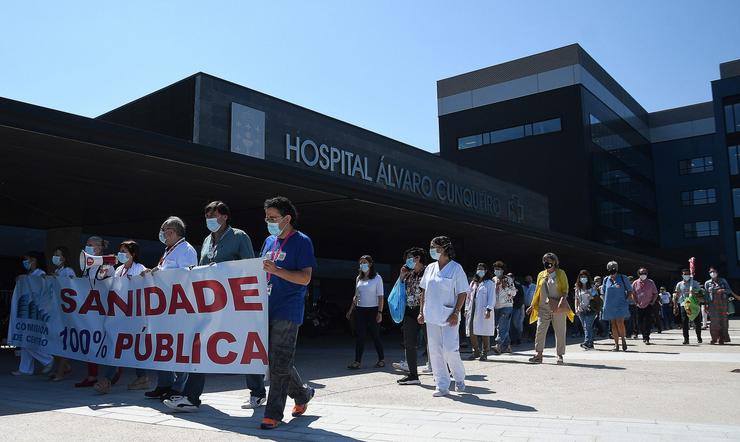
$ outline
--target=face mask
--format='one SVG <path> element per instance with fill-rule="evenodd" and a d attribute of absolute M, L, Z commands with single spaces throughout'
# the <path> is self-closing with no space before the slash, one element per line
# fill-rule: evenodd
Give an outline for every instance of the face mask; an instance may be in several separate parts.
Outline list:
<path fill-rule="evenodd" d="M 440 255 L 436 248 L 430 248 L 429 253 L 431 258 L 436 261 L 437 260 L 439 259 Z"/>
<path fill-rule="evenodd" d="M 647 275 L 639 275 L 639 279 L 643 281 L 647 279 Z"/>
<path fill-rule="evenodd" d="M 206 218 L 206 225 L 209 231 L 214 232 L 218 231 L 220 229 L 220 225 L 218 222 L 217 218 Z"/>
<path fill-rule="evenodd" d="M 610 275 L 615 275 L 617 273 L 617 269 L 613 268 L 608 270 Z"/>
<path fill-rule="evenodd" d="M 712 279 L 716 279 L 718 275 L 717 272 L 710 272 L 710 276 Z"/>
<path fill-rule="evenodd" d="M 269 233 L 274 236 L 278 236 L 283 233 L 282 232 L 285 228 L 281 229 L 280 226 L 280 222 L 275 223 L 267 222 L 267 228 Z"/>
<path fill-rule="evenodd" d="M 359 268 L 362 272 L 367 273 L 369 270 L 369 264 L 363 264 L 365 263 L 361 264 L 360 264 Z"/>
<path fill-rule="evenodd" d="M 587 284 L 588 282 L 588 278 L 586 277 L 582 277 L 581 276 L 580 281 L 583 284 Z"/>
<path fill-rule="evenodd" d="M 408 269 L 414 269 L 414 268 L 416 264 L 414 258 L 408 258 L 405 264 Z"/>
<path fill-rule="evenodd" d="M 119 252 L 117 255 L 117 260 L 122 264 L 123 264 L 127 263 L 129 259 L 127 254 L 124 252 Z"/>
<path fill-rule="evenodd" d="M 483 270 L 478 270 L 476 273 L 476 274 L 479 278 L 483 278 L 485 275 L 485 271 Z"/>
<path fill-rule="evenodd" d="M 683 280 L 686 281 L 690 280 L 691 278 L 691 276 L 689 275 L 682 275 Z"/>
<path fill-rule="evenodd" d="M 57 266 L 57 267 L 61 266 L 61 262 L 62 258 L 63 257 L 55 255 L 53 256 L 52 257 L 52 261 L 53 265 Z"/>
<path fill-rule="evenodd" d="M 29 269 L 30 271 L 30 261 L 28 260 L 23 260 L 22 264 L 23 264 L 24 269 L 28 271 Z"/>
<path fill-rule="evenodd" d="M 166 236 L 164 231 L 162 230 L 160 230 L 159 235 L 159 239 L 161 243 L 166 244 Z"/>
<path fill-rule="evenodd" d="M 85 246 L 85 252 L 90 255 L 95 255 L 95 251 L 93 246 Z"/>
<path fill-rule="evenodd" d="M 496 277 L 501 278 L 503 274 L 503 270 L 494 270 L 494 273 Z"/>
<path fill-rule="evenodd" d="M 553 267 L 554 265 L 553 263 L 549 262 L 543 262 L 543 265 L 545 269 L 549 269 Z"/>

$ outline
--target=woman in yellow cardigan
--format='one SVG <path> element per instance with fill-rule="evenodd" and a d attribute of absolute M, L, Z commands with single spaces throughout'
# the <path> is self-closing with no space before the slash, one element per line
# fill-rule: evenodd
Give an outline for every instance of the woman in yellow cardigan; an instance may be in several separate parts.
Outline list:
<path fill-rule="evenodd" d="M 527 312 L 530 316 L 529 323 L 537 322 L 537 327 L 535 339 L 535 347 L 536 355 L 528 360 L 532 363 L 542 363 L 544 346 L 548 330 L 551 323 L 554 330 L 556 343 L 557 359 L 557 365 L 564 364 L 563 358 L 566 344 L 566 317 L 573 322 L 574 314 L 567 301 L 567 294 L 569 289 L 567 277 L 564 271 L 559 268 L 559 259 L 554 253 L 548 252 L 542 258 L 544 269 L 537 277 L 537 283 L 533 300 Z"/>

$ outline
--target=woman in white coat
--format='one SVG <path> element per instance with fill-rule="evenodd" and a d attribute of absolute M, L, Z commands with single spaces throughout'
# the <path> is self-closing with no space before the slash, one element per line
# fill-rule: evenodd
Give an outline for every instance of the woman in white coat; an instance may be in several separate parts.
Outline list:
<path fill-rule="evenodd" d="M 495 288 L 488 268 L 485 263 L 479 263 L 474 277 L 470 284 L 469 292 L 467 297 L 465 306 L 466 318 L 466 334 L 470 339 L 473 352 L 469 360 L 479 359 L 481 361 L 486 361 L 489 347 L 490 349 L 490 337 L 494 335 L 495 326 L 494 317 L 492 313 L 496 301 Z M 479 347 L 482 340 L 482 348 Z"/>
<path fill-rule="evenodd" d="M 448 396 L 451 378 L 448 369 L 453 373 L 457 392 L 465 392 L 465 371 L 459 352 L 459 314 L 464 305 L 468 290 L 468 281 L 462 266 L 454 261 L 455 253 L 450 239 L 444 235 L 432 239 L 430 246 L 430 256 L 435 262 L 427 266 L 419 285 L 422 291 L 421 300 L 421 312 L 418 318 L 420 324 L 426 323 L 428 346 L 428 353 L 434 375 L 436 387 L 433 397 Z"/>

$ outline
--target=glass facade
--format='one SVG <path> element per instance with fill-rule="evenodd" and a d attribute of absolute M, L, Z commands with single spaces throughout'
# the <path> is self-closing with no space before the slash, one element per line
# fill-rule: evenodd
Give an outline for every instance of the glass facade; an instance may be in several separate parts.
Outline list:
<path fill-rule="evenodd" d="M 714 171 L 714 164 L 712 156 L 705 156 L 689 159 L 679 161 L 679 173 L 682 175 L 698 173 L 709 172 Z"/>
<path fill-rule="evenodd" d="M 701 221 L 684 224 L 684 236 L 687 238 L 698 238 L 714 236 L 719 236 L 719 222 L 715 219 L 710 221 Z"/>
<path fill-rule="evenodd" d="M 730 175 L 738 175 L 740 172 L 740 146 L 728 146 L 728 158 Z"/>
<path fill-rule="evenodd" d="M 729 104 L 724 106 L 725 121 L 726 132 L 731 133 L 740 132 L 740 103 L 733 104 Z"/>
<path fill-rule="evenodd" d="M 708 189 L 698 189 L 687 191 L 681 192 L 681 198 L 683 206 L 689 206 L 711 204 L 716 203 L 716 188 L 710 188 Z"/>
<path fill-rule="evenodd" d="M 500 143 L 510 141 L 527 137 L 541 135 L 549 133 L 559 132 L 562 130 L 560 118 L 551 119 L 492 131 L 464 137 L 458 139 L 458 149 L 461 150 L 477 147 L 483 145 Z"/>
<path fill-rule="evenodd" d="M 734 213 L 734 217 L 736 218 L 740 218 L 740 188 L 733 188 L 732 190 L 732 194 Z"/>

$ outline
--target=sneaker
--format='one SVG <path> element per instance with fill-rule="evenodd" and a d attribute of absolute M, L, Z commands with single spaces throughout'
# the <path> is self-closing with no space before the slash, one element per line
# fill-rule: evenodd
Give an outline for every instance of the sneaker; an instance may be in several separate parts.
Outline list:
<path fill-rule="evenodd" d="M 409 371 L 409 367 L 407 362 L 405 361 L 401 361 L 399 362 L 394 362 L 393 361 L 392 366 L 394 369 L 408 372 Z"/>
<path fill-rule="evenodd" d="M 157 386 L 154 390 L 148 391 L 144 393 L 144 397 L 151 399 L 158 399 L 166 393 L 169 392 L 169 388 L 166 388 Z"/>
<path fill-rule="evenodd" d="M 195 412 L 199 410 L 199 406 L 194 404 L 190 402 L 188 398 L 184 396 L 173 396 L 163 401 L 163 404 L 174 411 L 179 412 Z"/>
<path fill-rule="evenodd" d="M 485 353 L 481 353 L 479 360 L 480 361 L 484 362 L 488 360 L 487 358 L 487 354 L 484 352 Z"/>
<path fill-rule="evenodd" d="M 436 389 L 432 394 L 433 397 L 440 397 L 447 396 L 449 393 L 449 391 L 442 390 Z"/>
<path fill-rule="evenodd" d="M 302 404 L 295 404 L 292 410 L 292 417 L 298 417 L 302 415 L 306 412 L 308 403 L 314 397 L 315 393 L 315 389 L 311 387 L 308 387 L 308 399 L 306 403 Z"/>
<path fill-rule="evenodd" d="M 110 380 L 106 378 L 101 378 L 101 379 L 97 381 L 95 385 L 93 386 L 96 392 L 100 394 L 106 394 L 110 392 L 111 391 L 111 387 L 112 385 Z"/>
<path fill-rule="evenodd" d="M 251 396 L 248 402 L 244 403 L 241 407 L 243 409 L 255 409 L 265 405 L 267 401 L 266 397 L 261 397 Z"/>
<path fill-rule="evenodd" d="M 456 383 L 455 386 L 456 391 L 460 393 L 461 393 L 465 392 L 466 386 L 464 383 Z"/>
<path fill-rule="evenodd" d="M 137 377 L 135 380 L 128 384 L 127 389 L 130 390 L 141 390 L 148 389 L 149 387 L 149 381 L 147 376 L 140 376 L 142 377 Z"/>
<path fill-rule="evenodd" d="M 563 356 L 558 356 L 557 359 L 556 364 L 559 365 L 564 365 L 564 363 Z"/>
<path fill-rule="evenodd" d="M 396 381 L 400 385 L 420 385 L 421 383 L 418 377 L 404 376 L 404 377 Z"/>
<path fill-rule="evenodd" d="M 262 429 L 268 430 L 277 428 L 280 422 L 280 421 L 274 419 L 268 418 L 263 418 L 261 422 L 260 427 Z"/>
<path fill-rule="evenodd" d="M 426 365 L 422 370 L 423 373 L 426 373 L 431 374 L 432 372 L 432 368 L 430 363 L 428 361 Z"/>

